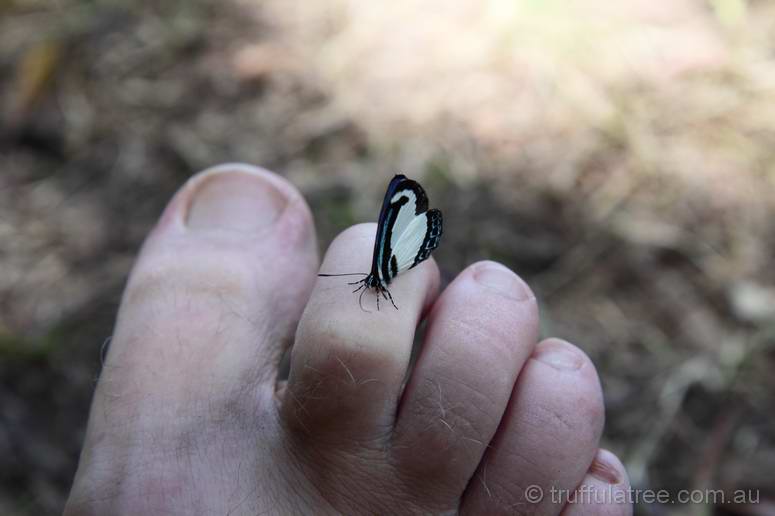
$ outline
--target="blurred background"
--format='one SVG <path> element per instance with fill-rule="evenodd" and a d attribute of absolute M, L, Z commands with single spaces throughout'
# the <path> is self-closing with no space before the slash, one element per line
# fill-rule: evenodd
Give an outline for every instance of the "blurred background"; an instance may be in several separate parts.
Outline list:
<path fill-rule="evenodd" d="M 348 224 L 375 220 L 387 180 L 398 171 L 420 180 L 445 216 L 445 237 L 435 256 L 447 281 L 471 261 L 488 258 L 508 264 L 531 282 L 542 304 L 544 333 L 577 342 L 599 366 L 606 397 L 607 423 L 603 443 L 624 459 L 635 487 L 659 489 L 759 489 L 760 503 L 753 505 L 640 505 L 640 515 L 775 515 L 775 270 L 775 32 L 775 2 L 764 0 L 485 0 L 305 1 L 0 0 L 0 514 L 25 515 L 60 512 L 76 465 L 103 344 L 109 339 L 121 289 L 143 238 L 176 188 L 197 171 L 222 161 L 248 161 L 280 172 L 304 192 L 314 211 L 322 249 Z"/>

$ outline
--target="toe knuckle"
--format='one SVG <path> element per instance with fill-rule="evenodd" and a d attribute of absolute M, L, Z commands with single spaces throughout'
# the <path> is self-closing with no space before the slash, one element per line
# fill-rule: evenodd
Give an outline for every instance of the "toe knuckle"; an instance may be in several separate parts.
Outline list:
<path fill-rule="evenodd" d="M 303 364 L 296 362 L 297 367 L 303 367 L 306 374 L 320 375 L 325 378 L 336 379 L 358 383 L 376 376 L 390 376 L 391 372 L 403 371 L 401 364 L 397 362 L 395 354 L 390 352 L 390 344 L 364 327 L 355 327 L 337 315 L 328 314 L 326 319 L 305 320 L 302 325 L 303 329 L 297 340 L 298 358 L 303 357 Z"/>
<path fill-rule="evenodd" d="M 250 289 L 254 279 L 254 272 L 241 260 L 230 259 L 229 254 L 198 253 L 195 259 L 185 258 L 185 254 L 168 250 L 162 250 L 140 261 L 133 270 L 126 288 L 126 299 L 130 302 L 138 302 L 170 295 L 192 297 L 197 295 L 226 296 L 244 295 Z"/>

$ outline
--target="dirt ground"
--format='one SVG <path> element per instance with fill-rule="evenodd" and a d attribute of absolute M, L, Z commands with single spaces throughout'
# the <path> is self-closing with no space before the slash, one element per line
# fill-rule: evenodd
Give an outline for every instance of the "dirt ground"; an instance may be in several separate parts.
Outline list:
<path fill-rule="evenodd" d="M 420 180 L 445 217 L 445 237 L 435 256 L 447 281 L 474 259 L 494 258 L 515 269 L 533 285 L 542 306 L 543 334 L 563 337 L 580 345 L 599 367 L 606 398 L 607 424 L 602 444 L 622 456 L 635 487 L 678 491 L 684 489 L 757 490 L 759 503 L 748 505 L 638 505 L 639 515 L 775 515 L 775 271 L 775 36 L 775 5 L 764 0 L 484 1 L 401 0 L 382 4 L 349 0 L 299 2 L 231 0 L 221 1 L 0 0 L 0 515 L 60 513 L 75 469 L 91 396 L 124 281 L 143 238 L 176 188 L 192 173 L 222 161 L 247 161 L 281 172 L 304 192 L 315 214 L 322 250 L 335 234 L 354 222 L 374 220 L 387 179 L 398 170 Z"/>

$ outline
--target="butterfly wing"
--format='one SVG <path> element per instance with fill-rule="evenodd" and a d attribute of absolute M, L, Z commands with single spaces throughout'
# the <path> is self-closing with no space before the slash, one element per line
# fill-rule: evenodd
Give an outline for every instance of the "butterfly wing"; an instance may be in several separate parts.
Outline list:
<path fill-rule="evenodd" d="M 388 186 L 379 221 L 372 269 L 372 273 L 386 286 L 398 273 L 413 267 L 429 257 L 432 250 L 438 247 L 442 230 L 442 219 L 440 210 L 428 210 L 428 198 L 420 185 L 402 175 L 396 175 Z"/>
<path fill-rule="evenodd" d="M 396 241 L 393 246 L 393 255 L 391 259 L 392 275 L 394 276 L 405 270 L 412 268 L 428 258 L 433 250 L 439 246 L 443 228 L 443 221 L 441 211 L 433 209 L 416 216 L 407 226 L 401 235 L 397 237 Z"/>

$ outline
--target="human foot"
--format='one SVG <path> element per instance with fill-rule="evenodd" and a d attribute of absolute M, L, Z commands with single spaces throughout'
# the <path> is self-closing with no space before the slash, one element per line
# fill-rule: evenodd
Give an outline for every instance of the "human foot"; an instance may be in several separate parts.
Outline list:
<path fill-rule="evenodd" d="M 555 338 L 537 344 L 538 315 L 534 295 L 518 277 L 501 265 L 484 261 L 467 268 L 439 295 L 437 265 L 430 259 L 390 285 L 399 310 L 365 313 L 350 296 L 345 282 L 315 279 L 318 265 L 314 232 L 308 208 L 296 190 L 274 174 L 240 165 L 226 165 L 196 176 L 175 196 L 144 246 L 124 294 L 111 347 L 94 398 L 85 445 L 65 514 L 242 514 L 337 513 L 360 514 L 409 513 L 630 515 L 630 506 L 618 502 L 628 485 L 622 464 L 611 454 L 596 448 L 603 423 L 602 396 L 594 367 L 579 349 Z M 367 270 L 375 232 L 372 224 L 349 228 L 333 242 L 322 265 L 325 271 Z M 415 330 L 421 318 L 427 318 L 427 333 L 416 363 L 407 375 Z M 294 342 L 289 381 L 277 383 L 281 355 Z M 583 495 L 566 505 L 574 490 Z"/>

